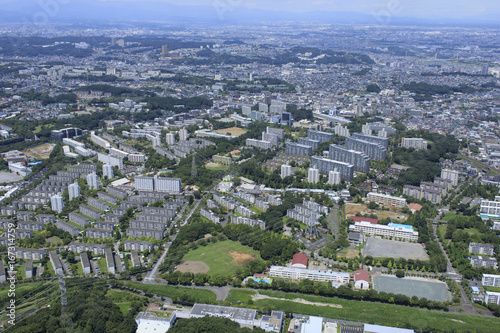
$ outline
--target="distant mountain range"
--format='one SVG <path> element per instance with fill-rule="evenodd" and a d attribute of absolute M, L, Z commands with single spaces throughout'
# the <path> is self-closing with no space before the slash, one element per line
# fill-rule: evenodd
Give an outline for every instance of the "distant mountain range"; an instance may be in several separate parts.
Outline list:
<path fill-rule="evenodd" d="M 102 1 L 94 0 L 82 2 L 78 1 L 59 1 L 68 4 L 54 5 L 57 1 L 18 0 L 5 3 L 0 8 L 0 21 L 12 23 L 19 22 L 86 22 L 90 21 L 115 22 L 149 21 L 173 23 L 177 24 L 182 23 L 189 24 L 194 23 L 217 24 L 250 24 L 257 21 L 277 22 L 284 21 L 333 23 L 344 24 L 349 23 L 375 25 L 379 24 L 404 25 L 469 25 L 473 24 L 494 25 L 499 25 L 498 14 L 493 13 L 468 19 L 429 19 L 406 17 L 383 17 L 355 12 L 340 12 L 314 11 L 302 13 L 288 12 L 279 12 L 241 7 L 232 7 L 228 5 L 216 5 L 231 3 L 226 1 L 214 1 L 215 6 L 185 6 L 153 1 Z M 45 7 L 41 3 L 51 3 Z"/>

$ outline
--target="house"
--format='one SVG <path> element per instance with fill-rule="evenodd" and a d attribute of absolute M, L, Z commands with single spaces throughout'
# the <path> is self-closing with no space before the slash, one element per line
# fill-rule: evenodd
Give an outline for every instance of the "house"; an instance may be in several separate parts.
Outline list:
<path fill-rule="evenodd" d="M 362 289 L 366 290 L 369 289 L 370 280 L 368 272 L 363 270 L 356 270 L 358 271 L 354 271 L 354 287 L 357 289 Z"/>
<path fill-rule="evenodd" d="M 422 209 L 422 205 L 420 205 L 416 203 L 412 203 L 408 205 L 408 207 L 412 213 L 414 213 L 421 210 Z"/>
<path fill-rule="evenodd" d="M 294 255 L 292 261 L 292 267 L 294 268 L 298 268 L 307 269 L 308 263 L 308 256 L 302 253 L 298 253 Z"/>

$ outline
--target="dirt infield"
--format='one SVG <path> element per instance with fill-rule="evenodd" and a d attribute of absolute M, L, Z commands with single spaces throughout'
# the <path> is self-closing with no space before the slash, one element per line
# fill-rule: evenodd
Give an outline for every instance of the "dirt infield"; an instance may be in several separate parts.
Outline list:
<path fill-rule="evenodd" d="M 27 149 L 23 151 L 25 154 L 33 157 L 37 159 L 48 159 L 50 156 L 50 154 L 55 146 L 55 144 L 50 144 L 46 143 L 48 144 L 44 144 L 31 148 Z"/>
<path fill-rule="evenodd" d="M 286 299 L 286 302 L 287 301 L 308 305 L 323 306 L 328 307 L 339 308 L 343 308 L 343 306 L 339 304 L 323 303 L 315 302 L 311 302 L 300 298 L 296 298 L 294 299 Z M 285 299 L 273 297 L 257 293 L 257 294 L 253 295 L 252 298 L 253 301 L 263 300 L 270 299 L 275 300 L 279 300 L 283 301 Z"/>
<path fill-rule="evenodd" d="M 205 263 L 201 261 L 187 261 L 178 265 L 176 271 L 178 271 L 182 273 L 186 273 L 187 272 L 196 274 L 201 273 L 208 273 L 210 269 L 208 265 Z"/>
<path fill-rule="evenodd" d="M 215 130 L 214 132 L 225 135 L 225 134 L 229 133 L 233 136 L 239 137 L 241 135 L 247 132 L 247 130 L 240 128 L 236 127 L 232 127 L 230 128 Z"/>
<path fill-rule="evenodd" d="M 234 260 L 235 263 L 239 265 L 244 265 L 253 260 L 257 258 L 256 257 L 255 255 L 251 255 L 240 251 L 234 251 L 236 252 L 232 252 L 228 253 Z"/>

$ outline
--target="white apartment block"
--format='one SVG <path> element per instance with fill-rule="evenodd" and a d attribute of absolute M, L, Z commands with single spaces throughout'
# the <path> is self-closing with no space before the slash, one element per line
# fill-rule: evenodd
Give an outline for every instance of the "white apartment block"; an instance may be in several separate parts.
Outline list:
<path fill-rule="evenodd" d="M 452 181 L 453 186 L 457 186 L 459 178 L 459 172 L 455 170 L 446 169 L 442 169 L 441 172 L 441 178 L 448 179 Z"/>
<path fill-rule="evenodd" d="M 485 296 L 485 303 L 488 304 L 500 304 L 500 293 L 496 292 L 494 292 L 486 291 Z"/>
<path fill-rule="evenodd" d="M 377 193 L 373 192 L 369 192 L 367 196 L 367 201 L 373 202 L 387 206 L 400 207 L 398 208 L 406 207 L 406 199 L 404 198 L 396 197 L 384 194 Z"/>
<path fill-rule="evenodd" d="M 312 184 L 318 183 L 319 181 L 319 169 L 315 168 L 309 168 L 308 171 L 308 182 Z"/>
<path fill-rule="evenodd" d="M 96 135 L 94 131 L 92 131 L 91 134 L 91 141 L 97 145 L 103 147 L 101 148 L 109 149 L 111 146 L 109 142 L 103 139 Z"/>
<path fill-rule="evenodd" d="M 483 274 L 482 279 L 482 284 L 483 286 L 496 287 L 500 287 L 500 275 L 487 274 Z"/>
<path fill-rule="evenodd" d="M 71 202 L 71 200 L 80 196 L 80 188 L 77 182 L 74 183 L 69 185 L 68 188 L 69 199 Z"/>
<path fill-rule="evenodd" d="M 495 200 L 493 201 L 488 200 L 484 199 L 481 200 L 480 211 L 482 213 L 493 215 L 500 215 L 500 196 L 495 196 Z"/>
<path fill-rule="evenodd" d="M 103 177 L 107 177 L 109 179 L 113 179 L 114 177 L 114 175 L 113 166 L 109 165 L 110 164 L 106 164 L 104 165 L 103 166 Z"/>
<path fill-rule="evenodd" d="M 389 225 L 384 225 L 372 224 L 369 222 L 355 222 L 355 224 L 348 227 L 352 231 L 361 232 L 366 235 L 381 236 L 386 238 L 399 239 L 413 241 L 418 241 L 418 232 L 413 230 L 413 226 L 404 226 L 390 223 Z"/>
<path fill-rule="evenodd" d="M 342 285 L 347 285 L 349 282 L 350 274 L 345 272 L 339 272 L 328 270 L 320 270 L 308 269 L 296 268 L 280 266 L 271 266 L 269 272 L 269 276 L 279 278 L 294 279 L 299 280 L 308 279 L 313 281 L 324 282 L 331 282 L 333 287 L 338 287 Z"/>
<path fill-rule="evenodd" d="M 428 145 L 427 141 L 421 138 L 402 138 L 401 146 L 405 148 L 413 148 L 416 150 L 427 149 L 427 145 Z"/>
<path fill-rule="evenodd" d="M 340 171 L 339 173 L 336 169 L 332 171 L 329 171 L 329 179 L 328 181 L 329 185 L 337 185 L 341 183 L 341 178 Z"/>
<path fill-rule="evenodd" d="M 291 176 L 292 174 L 292 167 L 289 165 L 281 165 L 281 177 L 282 179 L 288 176 Z"/>

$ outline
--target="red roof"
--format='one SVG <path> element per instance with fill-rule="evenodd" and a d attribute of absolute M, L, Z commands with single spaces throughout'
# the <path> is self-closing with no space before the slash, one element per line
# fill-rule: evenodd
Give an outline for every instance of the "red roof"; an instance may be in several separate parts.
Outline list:
<path fill-rule="evenodd" d="M 238 154 L 242 151 L 238 150 L 234 150 L 229 153 L 231 154 Z"/>
<path fill-rule="evenodd" d="M 422 205 L 414 203 L 412 203 L 408 205 L 408 208 L 411 210 L 420 211 L 422 209 Z"/>
<path fill-rule="evenodd" d="M 292 266 L 296 264 L 301 264 L 307 267 L 308 261 L 308 256 L 302 253 L 298 253 L 294 255 L 292 261 Z"/>
<path fill-rule="evenodd" d="M 355 222 L 368 222 L 372 224 L 378 224 L 378 219 L 370 218 L 355 216 L 351 216 L 350 218 Z"/>
<path fill-rule="evenodd" d="M 360 281 L 360 280 L 369 282 L 369 275 L 367 271 L 361 270 L 356 270 L 358 271 L 354 271 L 354 281 Z"/>

